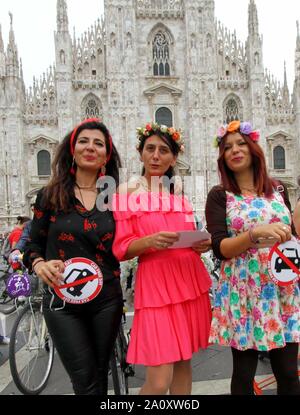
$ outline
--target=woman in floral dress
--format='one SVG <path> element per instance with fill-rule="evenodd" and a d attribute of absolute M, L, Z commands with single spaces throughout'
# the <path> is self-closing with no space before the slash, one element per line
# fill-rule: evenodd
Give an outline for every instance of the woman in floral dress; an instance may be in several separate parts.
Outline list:
<path fill-rule="evenodd" d="M 277 381 L 277 394 L 300 394 L 300 388 L 297 367 L 298 345 L 300 338 L 300 299 L 299 286 L 297 282 L 282 288 L 275 284 L 270 277 L 268 269 L 268 258 L 272 244 L 276 242 L 282 243 L 291 239 L 292 234 L 290 208 L 287 191 L 282 184 L 268 177 L 264 155 L 258 143 L 259 133 L 252 130 L 250 123 L 235 121 L 219 129 L 216 141 L 219 148 L 218 165 L 222 184 L 214 187 L 209 193 L 206 208 L 207 227 L 212 236 L 212 244 L 215 255 L 222 260 L 220 279 L 216 294 L 209 342 L 231 347 L 233 359 L 233 373 L 231 383 L 231 394 L 253 394 L 253 383 L 260 351 L 269 351 L 272 368 Z"/>

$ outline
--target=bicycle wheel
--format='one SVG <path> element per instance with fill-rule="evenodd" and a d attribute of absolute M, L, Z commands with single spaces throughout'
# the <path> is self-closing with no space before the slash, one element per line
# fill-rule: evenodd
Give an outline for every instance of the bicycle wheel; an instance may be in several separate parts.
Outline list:
<path fill-rule="evenodd" d="M 129 395 L 128 379 L 128 375 L 126 369 L 128 365 L 126 361 L 127 345 L 123 331 L 122 325 L 118 333 L 115 344 L 112 356 L 110 362 L 113 382 L 114 390 L 115 395 Z"/>
<path fill-rule="evenodd" d="M 51 338 L 48 332 L 47 327 L 41 309 L 40 303 L 29 303 L 20 312 L 12 328 L 9 347 L 9 360 L 12 377 L 19 391 L 27 395 L 37 395 L 45 388 L 51 372 L 54 358 L 54 346 Z"/>
<path fill-rule="evenodd" d="M 5 314 L 9 314 L 13 311 L 15 310 L 14 300 L 9 296 L 6 290 L 6 281 L 9 275 L 5 273 L 1 275 L 0 280 L 0 306 L 3 306 L 0 311 L 4 313 Z"/>

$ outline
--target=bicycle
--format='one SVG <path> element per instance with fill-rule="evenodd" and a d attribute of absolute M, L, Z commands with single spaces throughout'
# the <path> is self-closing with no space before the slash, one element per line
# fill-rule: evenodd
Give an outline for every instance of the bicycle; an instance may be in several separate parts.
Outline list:
<path fill-rule="evenodd" d="M 0 271 L 0 311 L 4 314 L 10 314 L 16 310 L 16 303 L 14 299 L 10 297 L 8 293 L 6 288 L 6 284 L 8 279 L 11 274 L 11 268 L 10 264 L 1 264 Z"/>
<path fill-rule="evenodd" d="M 122 321 L 121 321 L 110 362 L 110 366 L 113 383 L 114 391 L 115 395 L 129 395 L 128 377 L 134 376 L 135 372 L 133 366 L 126 361 L 126 357 L 128 348 L 128 344 L 130 337 L 130 330 L 127 334 L 127 339 L 123 328 L 126 323 L 126 309 L 124 306 L 123 311 Z"/>
<path fill-rule="evenodd" d="M 34 281 L 39 283 L 36 284 L 32 283 L 33 293 L 22 306 L 17 308 L 17 317 L 12 328 L 11 332 L 9 348 L 9 360 L 12 377 L 19 391 L 26 395 L 36 395 L 41 393 L 45 389 L 51 373 L 54 359 L 54 345 L 46 325 L 43 315 L 42 300 L 43 292 L 40 288 L 42 282 L 35 277 Z M 126 308 L 123 306 L 123 314 L 110 362 L 110 366 L 113 383 L 114 391 L 116 395 L 124 395 L 129 393 L 128 380 L 128 376 L 134 376 L 134 370 L 132 366 L 126 362 L 126 358 L 130 333 L 128 333 L 126 338 L 123 327 L 126 323 Z M 25 270 L 20 261 L 23 270 Z"/>
<path fill-rule="evenodd" d="M 41 393 L 45 388 L 49 379 L 53 364 L 54 358 L 54 345 L 49 333 L 43 316 L 42 301 L 42 291 L 29 297 L 27 302 L 24 306 L 17 309 L 18 314 L 11 331 L 9 347 L 9 361 L 11 374 L 15 384 L 21 393 L 28 395 L 36 395 Z"/>

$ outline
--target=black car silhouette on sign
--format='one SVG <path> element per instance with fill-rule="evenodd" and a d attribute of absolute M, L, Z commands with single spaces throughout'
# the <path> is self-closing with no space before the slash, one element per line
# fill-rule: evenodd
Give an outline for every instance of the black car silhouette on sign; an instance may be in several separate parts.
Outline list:
<path fill-rule="evenodd" d="M 297 249 L 295 248 L 286 248 L 281 252 L 299 269 L 300 267 L 300 260 Z M 280 273 L 283 269 L 291 269 L 287 263 L 280 257 L 277 257 L 275 263 L 275 268 L 276 272 Z"/>
<path fill-rule="evenodd" d="M 68 275 L 65 279 L 65 283 L 69 283 L 81 280 L 82 279 L 93 275 L 93 273 L 87 269 L 79 270 L 81 269 L 73 269 Z M 67 290 L 68 293 L 74 297 L 78 297 L 82 295 L 82 291 L 83 287 L 88 283 L 86 282 L 83 283 L 73 287 L 69 287 Z M 75 275 L 76 275 L 76 279 L 73 279 Z"/>

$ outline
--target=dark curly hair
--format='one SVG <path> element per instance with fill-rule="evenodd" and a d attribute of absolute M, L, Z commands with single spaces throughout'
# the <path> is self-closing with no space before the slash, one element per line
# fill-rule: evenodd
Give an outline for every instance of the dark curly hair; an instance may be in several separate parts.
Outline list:
<path fill-rule="evenodd" d="M 56 211 L 60 211 L 69 212 L 72 206 L 72 200 L 75 195 L 74 191 L 75 179 L 75 175 L 71 174 L 70 171 L 72 166 L 73 158 L 70 149 L 70 140 L 74 130 L 73 130 L 67 134 L 57 149 L 55 157 L 52 164 L 52 177 L 49 183 L 44 190 L 43 195 L 43 205 L 47 208 Z M 75 146 L 78 135 L 85 129 L 92 130 L 98 130 L 102 132 L 105 138 L 107 155 L 110 151 L 110 142 L 109 140 L 110 134 L 106 126 L 100 121 L 91 121 L 83 122 L 78 128 L 75 135 L 73 145 Z M 119 183 L 119 170 L 121 167 L 120 157 L 113 143 L 111 156 L 105 167 L 106 167 L 106 175 L 112 177 L 115 181 L 117 187 Z"/>

